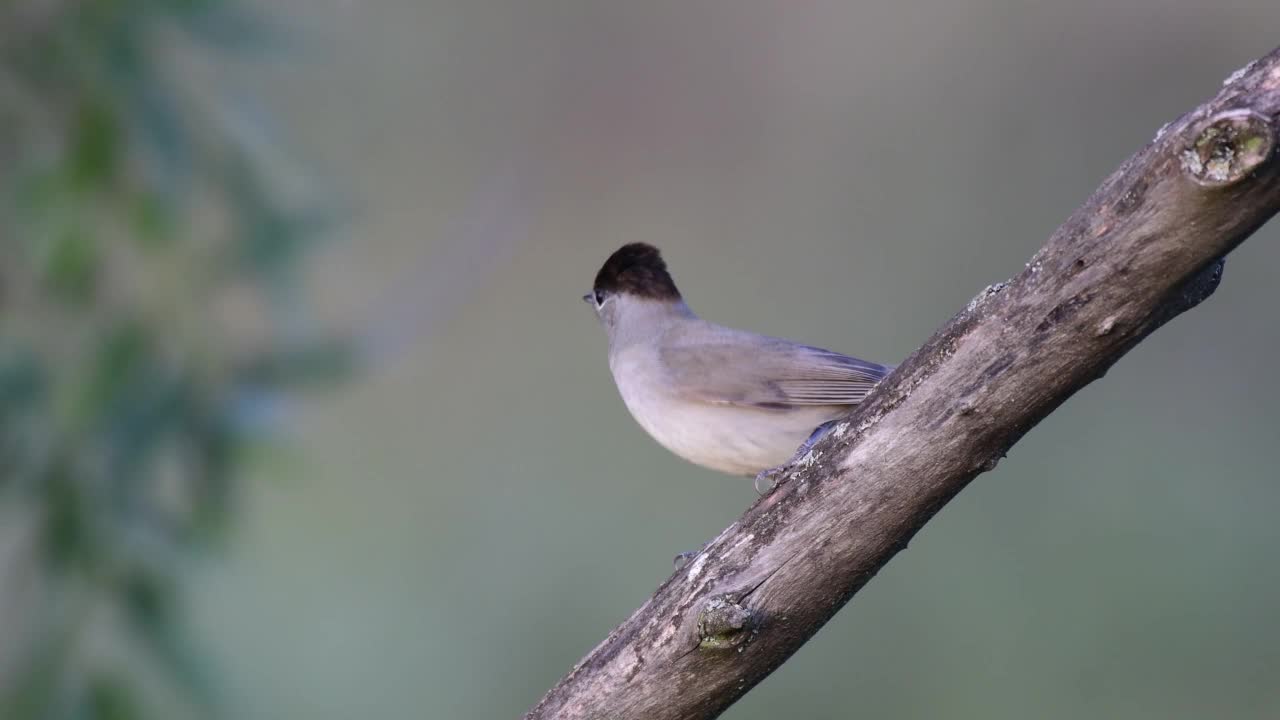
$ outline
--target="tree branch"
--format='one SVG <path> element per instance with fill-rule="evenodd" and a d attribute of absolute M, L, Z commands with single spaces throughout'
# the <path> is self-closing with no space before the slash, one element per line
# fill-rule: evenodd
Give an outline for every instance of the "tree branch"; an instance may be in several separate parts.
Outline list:
<path fill-rule="evenodd" d="M 784 473 L 782 481 L 657 590 L 654 595 L 563 678 L 525 719 L 662 720 L 714 718 L 782 663 L 827 622 L 948 501 L 980 473 L 991 470 L 1017 440 L 1080 388 L 1097 378 L 1153 330 L 1211 295 L 1221 276 L 1222 258 L 1280 209 L 1280 185 L 1275 148 L 1280 120 L 1280 53 L 1280 48 L 1233 75 L 1215 98 L 1170 124 L 1112 175 L 1011 281 L 988 288 L 914 353 L 811 453 Z"/>

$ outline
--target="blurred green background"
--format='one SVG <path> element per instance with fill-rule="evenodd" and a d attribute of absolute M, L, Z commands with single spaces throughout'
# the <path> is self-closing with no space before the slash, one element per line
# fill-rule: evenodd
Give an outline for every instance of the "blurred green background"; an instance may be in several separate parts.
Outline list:
<path fill-rule="evenodd" d="M 1008 278 L 1121 160 L 1242 65 L 1280 44 L 1280 6 L 1272 2 L 728 2 L 225 0 L 8 1 L 0 5 L 0 710 L 8 718 L 497 718 L 518 716 L 671 573 L 671 557 L 712 537 L 755 499 L 750 482 L 686 465 L 650 441 L 626 413 L 607 374 L 602 333 L 579 299 L 605 256 L 626 241 L 660 245 L 692 307 L 710 319 L 895 364 L 987 284 Z M 1280 227 L 1272 223 L 1233 255 L 1215 297 L 1155 335 L 1032 432 L 1001 465 L 958 497 L 807 647 L 727 713 L 726 718 L 1274 718 L 1280 710 L 1280 523 L 1276 523 L 1280 331 L 1272 312 Z"/>

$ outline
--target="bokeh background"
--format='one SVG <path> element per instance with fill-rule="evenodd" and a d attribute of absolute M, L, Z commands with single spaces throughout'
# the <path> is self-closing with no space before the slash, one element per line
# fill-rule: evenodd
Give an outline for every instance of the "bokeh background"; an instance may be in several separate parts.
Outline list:
<path fill-rule="evenodd" d="M 1009 277 L 1114 167 L 1166 122 L 1212 94 L 1230 72 L 1280 43 L 1280 4 L 1256 0 L 1075 2 L 708 2 L 227 0 L 11 1 L 0 7 L 0 718 L 497 718 L 518 716 L 671 573 L 671 556 L 710 539 L 755 499 L 750 482 L 686 465 L 651 442 L 626 414 L 606 369 L 603 338 L 581 296 L 604 257 L 626 241 L 662 246 L 691 306 L 710 319 L 895 364 L 986 285 Z M 1273 222 L 1232 256 L 1215 297 L 1160 331 L 1027 436 L 1001 465 L 962 493 L 812 642 L 724 716 L 730 718 L 1275 718 L 1280 711 L 1280 548 L 1275 297 L 1280 228 Z"/>

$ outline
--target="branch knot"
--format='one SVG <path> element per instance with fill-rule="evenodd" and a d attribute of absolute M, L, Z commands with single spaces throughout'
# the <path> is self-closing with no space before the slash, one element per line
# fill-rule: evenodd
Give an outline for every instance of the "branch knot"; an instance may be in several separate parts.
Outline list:
<path fill-rule="evenodd" d="M 1234 184 L 1255 171 L 1271 156 L 1275 144 L 1273 130 L 1268 119 L 1249 109 L 1236 109 L 1223 112 L 1215 116 L 1201 130 L 1193 143 L 1179 154 L 1182 167 L 1192 180 L 1205 187 L 1224 187 Z"/>
<path fill-rule="evenodd" d="M 704 605 L 698 617 L 697 626 L 700 648 L 706 650 L 725 650 L 737 647 L 740 653 L 742 646 L 758 632 L 754 614 L 727 594 L 710 598 Z"/>

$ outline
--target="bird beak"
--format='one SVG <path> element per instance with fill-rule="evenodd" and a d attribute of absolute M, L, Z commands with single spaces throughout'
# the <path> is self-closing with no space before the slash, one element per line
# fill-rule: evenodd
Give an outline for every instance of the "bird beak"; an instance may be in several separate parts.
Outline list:
<path fill-rule="evenodd" d="M 589 304 L 594 304 L 594 293 L 590 292 L 582 296 L 583 301 Z"/>

